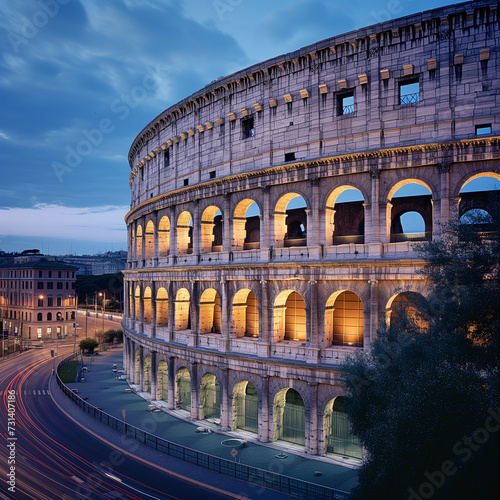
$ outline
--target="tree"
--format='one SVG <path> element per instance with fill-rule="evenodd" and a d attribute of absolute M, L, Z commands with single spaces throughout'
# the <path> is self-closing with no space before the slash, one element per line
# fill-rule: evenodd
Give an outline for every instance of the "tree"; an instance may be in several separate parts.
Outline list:
<path fill-rule="evenodd" d="M 441 239 L 421 246 L 420 252 L 425 261 L 422 272 L 430 285 L 427 304 L 412 304 L 412 309 L 404 306 L 392 313 L 390 326 L 380 332 L 369 354 L 361 353 L 348 359 L 344 365 L 344 381 L 348 395 L 344 406 L 352 424 L 353 431 L 363 442 L 368 455 L 360 471 L 359 483 L 352 496 L 354 500 L 389 499 L 393 500 L 498 498 L 498 457 L 497 440 L 500 427 L 499 400 L 499 305 L 500 301 L 498 217 L 494 218 L 487 228 L 481 221 L 470 224 L 455 224 L 444 231 Z M 407 313 L 420 308 L 421 317 Z"/>
<path fill-rule="evenodd" d="M 90 338 L 86 338 L 86 339 L 81 340 L 79 344 L 79 348 L 84 352 L 86 352 L 90 354 L 92 354 L 99 344 L 98 343 L 95 339 Z"/>

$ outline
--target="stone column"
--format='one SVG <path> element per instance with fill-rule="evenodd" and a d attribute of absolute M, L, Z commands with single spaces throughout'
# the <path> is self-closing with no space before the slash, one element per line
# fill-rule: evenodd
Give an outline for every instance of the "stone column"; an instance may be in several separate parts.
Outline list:
<path fill-rule="evenodd" d="M 221 339 L 220 346 L 221 350 L 226 352 L 230 351 L 230 334 L 229 313 L 230 309 L 228 289 L 228 282 L 223 279 L 220 281 L 222 294 L 221 301 Z"/>
<path fill-rule="evenodd" d="M 198 369 L 198 363 L 194 362 L 192 366 L 191 381 L 191 420 L 198 420 L 199 416 L 199 392 Z"/>
<path fill-rule="evenodd" d="M 263 213 L 261 214 L 260 225 L 260 238 L 261 260 L 265 262 L 269 261 L 269 254 L 271 230 L 271 221 L 270 198 L 270 186 L 266 186 L 262 188 L 263 200 Z"/>
<path fill-rule="evenodd" d="M 143 346 L 140 346 L 139 349 L 139 392 L 142 392 L 144 387 L 144 350 Z"/>
<path fill-rule="evenodd" d="M 177 226 L 175 205 L 170 206 L 170 217 L 169 215 L 170 223 L 170 256 L 176 257 L 178 255 L 177 248 Z M 175 257 L 174 261 L 175 263 Z"/>
<path fill-rule="evenodd" d="M 152 214 L 152 218 L 154 225 L 153 246 L 153 256 L 155 264 L 159 263 L 158 262 L 159 252 L 159 240 L 158 219 L 158 212 L 154 212 L 154 214 Z"/>
<path fill-rule="evenodd" d="M 443 226 L 450 221 L 451 216 L 450 207 L 450 173 L 452 162 L 444 162 L 438 165 L 439 177 L 440 184 L 439 188 L 440 208 L 440 214 L 433 214 L 433 220 L 436 215 L 440 218 L 440 225 L 436 233 L 433 232 L 433 239 L 435 237 L 440 238 Z"/>
<path fill-rule="evenodd" d="M 317 383 L 310 383 L 311 406 L 308 413 L 306 410 L 306 422 L 305 431 L 306 435 L 305 452 L 314 455 L 318 455 L 318 416 L 317 393 L 318 386 Z"/>
<path fill-rule="evenodd" d="M 223 252 L 233 252 L 232 243 L 232 224 L 231 203 L 230 205 L 231 196 L 229 192 L 224 195 L 223 210 Z"/>
<path fill-rule="evenodd" d="M 191 329 L 193 336 L 193 346 L 199 346 L 199 316 L 198 311 L 199 307 L 198 286 L 198 282 L 194 280 L 191 281 L 190 304 Z"/>
<path fill-rule="evenodd" d="M 258 354 L 262 357 L 269 357 L 270 351 L 270 329 L 269 331 L 270 324 L 269 315 L 268 292 L 268 286 L 269 288 L 268 280 L 261 280 L 261 300 L 260 307 L 259 330 Z"/>
<path fill-rule="evenodd" d="M 371 279 L 367 281 L 370 285 L 370 290 L 369 331 L 365 328 L 365 331 L 368 335 L 365 336 L 363 346 L 364 350 L 369 350 L 373 341 L 376 339 L 379 322 L 379 318 L 378 311 L 379 313 L 378 292 L 378 280 L 375 279 Z"/>
<path fill-rule="evenodd" d="M 175 358 L 171 356 L 168 360 L 168 397 L 167 395 L 168 401 L 168 408 L 171 410 L 175 409 L 175 381 L 176 377 L 175 368 Z"/>
<path fill-rule="evenodd" d="M 308 352 L 308 357 L 307 362 L 312 363 L 318 363 L 320 350 L 319 339 L 318 316 L 318 282 L 312 278 L 309 282 L 310 293 L 309 310 L 308 318 L 306 318 L 306 322 L 309 326 L 308 330 L 310 333 L 307 344 Z"/>
<path fill-rule="evenodd" d="M 157 352 L 152 350 L 151 355 L 151 400 L 153 401 L 157 400 Z"/>
<path fill-rule="evenodd" d="M 142 284 L 141 283 L 140 289 L 139 310 L 139 321 L 136 325 L 136 331 L 139 333 L 143 333 L 144 329 L 144 319 L 145 321 L 144 314 L 144 292 Z"/>
<path fill-rule="evenodd" d="M 201 242 L 202 235 L 201 228 L 201 223 L 199 209 L 199 200 L 194 200 L 192 204 L 193 208 L 193 229 L 192 233 L 193 237 L 193 254 L 198 255 L 201 253 L 201 247 L 202 249 Z"/>
<path fill-rule="evenodd" d="M 231 424 L 232 403 L 232 399 L 229 394 L 229 370 L 224 368 L 223 373 L 222 389 L 221 408 L 221 425 L 222 431 L 231 431 Z"/>
<path fill-rule="evenodd" d="M 128 370 L 129 358 L 128 360 L 130 346 L 129 348 L 129 338 L 127 337 L 125 332 L 124 332 L 123 353 L 123 366 L 124 374 L 128 376 L 129 371 Z"/>
<path fill-rule="evenodd" d="M 145 260 L 146 250 L 146 217 L 141 217 L 142 235 L 141 242 L 142 240 L 141 251 L 141 255 L 137 257 L 142 261 L 143 261 Z M 141 266 L 142 264 L 142 262 L 141 261 Z"/>
<path fill-rule="evenodd" d="M 269 413 L 269 377 L 265 375 L 262 379 L 262 392 L 260 396 L 259 407 L 258 422 L 259 428 L 258 437 L 261 442 L 269 442 L 269 420 L 270 422 Z"/>
<path fill-rule="evenodd" d="M 175 303 L 173 293 L 173 283 L 169 281 L 168 288 L 168 322 L 167 330 L 168 332 L 166 341 L 171 343 L 174 339 L 175 317 Z"/>
<path fill-rule="evenodd" d="M 151 329 L 151 338 L 155 338 L 156 336 L 156 322 L 157 314 L 156 291 L 156 282 L 152 280 L 151 285 L 151 321 L 150 325 Z"/>
<path fill-rule="evenodd" d="M 380 243 L 386 241 L 385 230 L 386 232 L 385 223 L 386 218 L 385 215 L 386 204 L 380 204 L 380 170 L 376 168 L 370 169 L 371 185 L 371 191 L 370 216 L 367 221 L 365 218 L 365 243 Z M 380 256 L 380 247 L 377 251 L 373 250 L 377 256 Z"/>
<path fill-rule="evenodd" d="M 307 245 L 309 248 L 309 254 L 310 258 L 319 259 L 320 255 L 319 251 L 320 241 L 320 182 L 319 178 L 311 179 L 312 189 L 311 213 L 307 215 Z"/>
<path fill-rule="evenodd" d="M 128 377 L 127 377 L 130 382 L 134 384 L 136 383 L 135 378 L 135 342 L 134 342 L 130 340 L 129 359 L 129 364 L 128 362 L 129 370 Z"/>

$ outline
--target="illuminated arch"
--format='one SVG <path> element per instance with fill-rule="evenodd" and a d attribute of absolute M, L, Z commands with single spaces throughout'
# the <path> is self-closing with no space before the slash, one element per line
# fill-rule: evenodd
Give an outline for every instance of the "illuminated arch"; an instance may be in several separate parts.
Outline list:
<path fill-rule="evenodd" d="M 235 337 L 244 337 L 257 338 L 259 334 L 259 322 L 258 303 L 255 295 L 250 289 L 240 289 L 235 295 L 233 299 L 232 314 L 232 331 Z"/>
<path fill-rule="evenodd" d="M 364 205 L 366 198 L 360 189 L 352 185 L 343 185 L 337 187 L 330 192 L 326 201 L 325 213 L 326 227 L 326 243 L 336 245 L 353 243 L 360 244 L 364 243 L 365 222 L 364 211 Z M 354 198 L 362 198 L 351 201 L 337 201 L 341 197 L 349 193 Z M 360 195 L 355 196 L 354 190 Z"/>
<path fill-rule="evenodd" d="M 149 220 L 146 225 L 145 232 L 145 258 L 148 259 L 152 258 L 154 255 L 154 224 L 152 220 Z"/>
<path fill-rule="evenodd" d="M 361 459 L 363 458 L 363 446 L 361 441 L 351 431 L 351 425 L 343 406 L 344 401 L 342 396 L 337 396 L 329 401 L 325 408 L 323 423 L 324 442 L 325 446 L 324 453 L 331 453 Z"/>
<path fill-rule="evenodd" d="M 222 215 L 220 215 L 220 209 L 216 206 L 211 205 L 204 210 L 201 219 L 201 252 L 206 253 L 216 251 L 222 251 L 223 231 Z"/>
<path fill-rule="evenodd" d="M 159 400 L 168 401 L 168 365 L 166 361 L 162 360 L 158 363 L 157 378 L 157 395 L 156 399 Z"/>
<path fill-rule="evenodd" d="M 143 391 L 146 392 L 150 392 L 151 390 L 151 368 L 152 370 L 151 361 L 151 357 L 149 356 L 145 356 L 144 358 L 143 373 Z"/>
<path fill-rule="evenodd" d="M 292 290 L 287 290 L 281 292 L 275 299 L 273 311 L 274 315 L 274 341 L 277 342 L 285 340 L 291 340 L 305 342 L 307 337 L 306 332 L 306 305 L 301 295 Z"/>
<path fill-rule="evenodd" d="M 207 373 L 201 378 L 200 389 L 200 395 L 199 416 L 200 420 L 207 419 L 215 419 L 220 420 L 221 416 L 221 389 L 220 384 L 215 375 L 211 373 Z"/>
<path fill-rule="evenodd" d="M 192 410 L 191 409 L 191 377 L 189 372 L 186 367 L 181 367 L 177 372 L 175 380 L 175 403 L 176 409 L 180 409 L 188 411 Z"/>
<path fill-rule="evenodd" d="M 281 440 L 304 446 L 305 442 L 305 410 L 303 398 L 296 390 L 289 388 L 284 388 L 279 391 L 274 398 L 273 411 L 273 441 Z"/>
<path fill-rule="evenodd" d="M 135 254 L 136 256 L 136 260 L 141 260 L 142 258 L 142 226 L 139 224 L 136 229 L 136 250 Z"/>
<path fill-rule="evenodd" d="M 182 288 L 177 291 L 175 302 L 175 331 L 190 329 L 191 328 L 190 321 L 190 296 L 189 292 L 186 288 Z"/>
<path fill-rule="evenodd" d="M 259 396 L 253 384 L 246 380 L 236 383 L 233 389 L 232 408 L 232 430 L 240 429 L 258 434 L 258 416 Z"/>
<path fill-rule="evenodd" d="M 364 318 L 363 305 L 358 295 L 350 291 L 344 290 L 336 292 L 329 297 L 325 305 L 325 346 L 340 346 L 363 347 L 364 327 Z"/>
<path fill-rule="evenodd" d="M 134 297 L 135 295 L 135 318 L 136 320 L 140 320 L 140 309 L 141 295 L 141 291 L 139 286 L 137 286 L 136 285 Z"/>
<path fill-rule="evenodd" d="M 168 293 L 164 287 L 160 287 L 157 292 L 156 299 L 156 322 L 157 326 L 168 326 Z"/>
<path fill-rule="evenodd" d="M 159 252 L 159 256 L 168 256 L 170 252 L 170 220 L 167 216 L 163 216 L 160 220 L 158 226 L 158 232 Z"/>
<path fill-rule="evenodd" d="M 200 300 L 200 334 L 211 333 L 221 333 L 221 304 L 219 295 L 216 290 L 209 288 L 202 293 Z"/>
<path fill-rule="evenodd" d="M 387 326 L 398 324 L 409 324 L 415 326 L 418 330 L 425 331 L 429 328 L 429 305 L 426 298 L 420 293 L 413 291 L 404 291 L 393 295 L 389 300 L 386 307 L 386 320 Z"/>
<path fill-rule="evenodd" d="M 260 249 L 260 209 L 258 205 L 254 200 L 248 198 L 239 202 L 234 210 L 233 221 L 233 248 L 235 251 Z M 248 215 L 249 209 L 259 213 L 252 215 Z"/>
<path fill-rule="evenodd" d="M 176 229 L 177 235 L 177 252 L 179 255 L 192 253 L 193 248 L 192 241 L 192 218 L 191 214 L 187 211 L 183 211 L 179 216 L 177 220 L 177 225 Z"/>
<path fill-rule="evenodd" d="M 274 242 L 275 248 L 302 246 L 307 246 L 307 217 L 306 213 L 307 207 L 307 201 L 302 195 L 292 191 L 281 196 L 276 203 L 274 214 Z M 303 200 L 304 208 L 288 208 L 291 201 L 299 197 Z"/>
<path fill-rule="evenodd" d="M 152 297 L 152 291 L 150 287 L 149 286 L 145 288 L 144 293 L 143 299 L 144 311 L 144 321 L 146 324 L 150 324 L 151 322 Z"/>

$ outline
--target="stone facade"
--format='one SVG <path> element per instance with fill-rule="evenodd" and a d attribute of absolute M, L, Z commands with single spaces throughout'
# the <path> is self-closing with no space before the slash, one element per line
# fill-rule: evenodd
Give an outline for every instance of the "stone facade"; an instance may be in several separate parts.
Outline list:
<path fill-rule="evenodd" d="M 129 235 L 127 268 L 125 273 L 125 367 L 128 378 L 157 399 L 166 399 L 169 409 L 185 408 L 193 419 L 204 419 L 208 407 L 223 430 L 250 429 L 263 442 L 282 440 L 299 444 L 310 454 L 338 453 L 358 457 L 358 444 L 347 436 L 335 436 L 333 417 L 342 418 L 340 364 L 347 354 L 369 348 L 380 325 L 389 320 L 394 302 L 408 293 L 426 294 L 426 285 L 417 272 L 422 263 L 415 252 L 415 241 L 439 238 L 442 225 L 460 213 L 461 188 L 478 177 L 500 178 L 500 104 L 498 64 L 499 32 L 497 2 L 477 1 L 425 12 L 335 37 L 246 69 L 215 82 L 161 113 L 139 133 L 129 152 L 132 205 L 125 218 Z M 251 401 L 254 388 L 258 399 L 256 421 L 246 425 L 238 401 Z M 420 232 L 404 231 L 402 217 L 413 211 L 423 219 Z M 468 207 L 484 206 L 485 193 L 467 196 Z M 421 195 L 397 195 L 410 184 L 426 191 Z M 185 404 L 184 387 L 190 387 L 190 402 Z M 347 193 L 356 193 L 357 199 L 342 199 Z M 214 395 L 214 402 L 207 405 L 207 394 Z"/>

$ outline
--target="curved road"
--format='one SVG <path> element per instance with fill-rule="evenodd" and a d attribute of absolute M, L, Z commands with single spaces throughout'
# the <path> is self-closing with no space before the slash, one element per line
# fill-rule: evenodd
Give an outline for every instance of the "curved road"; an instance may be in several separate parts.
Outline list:
<path fill-rule="evenodd" d="M 61 411 L 50 396 L 49 383 L 54 362 L 50 355 L 51 346 L 14 356 L 0 363 L 0 415 L 1 437 L 0 464 L 0 499 L 66 500 L 89 499 L 202 499 L 245 498 L 238 496 L 203 488 L 191 481 L 185 481 L 128 456 L 84 431 Z M 58 350 L 60 355 L 66 355 L 73 351 L 73 344 L 61 341 Z"/>

